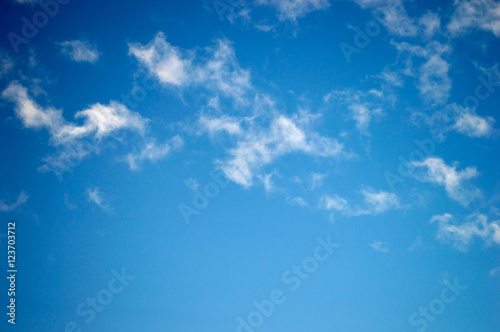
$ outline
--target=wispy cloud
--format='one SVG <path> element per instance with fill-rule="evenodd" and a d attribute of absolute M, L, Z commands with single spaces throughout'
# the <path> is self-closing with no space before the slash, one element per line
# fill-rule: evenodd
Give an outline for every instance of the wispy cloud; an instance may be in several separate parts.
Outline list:
<path fill-rule="evenodd" d="M 315 172 L 311 173 L 311 190 L 313 190 L 321 188 L 323 185 L 324 181 L 328 176 L 328 174 L 326 173 L 313 173 Z"/>
<path fill-rule="evenodd" d="M 176 150 L 181 148 L 184 144 L 183 140 L 178 136 L 174 136 L 170 141 L 163 144 L 157 144 L 156 140 L 151 140 L 145 144 L 145 146 L 139 151 L 129 153 L 126 157 L 126 160 L 129 165 L 129 168 L 133 170 L 138 170 L 140 163 L 146 160 L 153 162 L 157 161 L 166 157 L 171 150 Z"/>
<path fill-rule="evenodd" d="M 17 116 L 26 128 L 37 130 L 46 129 L 50 135 L 50 144 L 54 145 L 58 150 L 56 154 L 45 158 L 46 164 L 40 170 L 51 170 L 57 173 L 62 172 L 71 167 L 74 162 L 82 159 L 90 154 L 98 151 L 98 146 L 105 138 L 125 130 L 143 135 L 148 121 L 122 104 L 112 101 L 107 105 L 96 103 L 75 114 L 75 119 L 83 119 L 83 125 L 67 121 L 63 118 L 62 110 L 49 107 L 41 107 L 28 93 L 28 89 L 16 81 L 12 81 L 2 93 L 2 97 L 14 103 L 14 109 Z"/>
<path fill-rule="evenodd" d="M 73 61 L 81 63 L 82 62 L 96 63 L 99 59 L 100 53 L 97 48 L 97 46 L 87 41 L 77 40 L 70 40 L 56 43 L 60 48 L 61 53 L 66 56 Z"/>
<path fill-rule="evenodd" d="M 5 203 L 4 201 L 0 201 L 0 212 L 8 212 L 14 210 L 20 206 L 26 203 L 26 202 L 29 197 L 24 191 L 21 191 L 15 203 L 9 204 Z"/>
<path fill-rule="evenodd" d="M 223 115 L 219 117 L 215 117 L 209 116 L 203 114 L 198 118 L 199 132 L 200 134 L 207 133 L 211 136 L 221 132 L 225 132 L 230 135 L 238 135 L 243 134 L 244 131 L 240 123 L 246 119 L 240 119 L 233 117 Z"/>
<path fill-rule="evenodd" d="M 298 18 L 303 17 L 312 12 L 320 10 L 325 10 L 330 7 L 330 0 L 257 0 L 254 5 L 274 7 L 278 14 L 280 20 L 285 20 L 296 21 Z"/>
<path fill-rule="evenodd" d="M 303 207 L 308 206 L 308 203 L 301 197 L 295 196 L 297 197 L 288 198 L 287 201 L 288 202 L 292 205 L 300 206 Z"/>
<path fill-rule="evenodd" d="M 344 215 L 349 216 L 376 215 L 390 210 L 403 208 L 399 201 L 398 197 L 396 194 L 383 191 L 376 191 L 369 187 L 362 189 L 360 192 L 363 197 L 363 202 L 354 207 L 344 198 L 336 194 L 331 196 L 327 195 L 322 196 L 319 203 L 319 207 L 326 210 L 334 210 L 338 211 Z"/>
<path fill-rule="evenodd" d="M 500 245 L 500 225 L 499 221 L 488 222 L 488 216 L 481 214 L 474 214 L 467 217 L 467 221 L 459 224 L 453 222 L 455 218 L 450 214 L 444 214 L 442 215 L 437 215 L 432 217 L 430 222 L 438 225 L 437 239 L 443 242 L 450 244 L 458 250 L 465 252 L 473 242 L 475 238 L 482 240 L 487 247 L 493 244 Z"/>
<path fill-rule="evenodd" d="M 324 137 L 312 130 L 309 125 L 311 115 L 303 112 L 290 117 L 280 114 L 273 115 L 270 119 L 268 125 L 258 124 L 256 120 L 248 122 L 248 126 L 240 135 L 235 135 L 237 140 L 236 147 L 229 150 L 229 158 L 219 161 L 219 165 L 229 179 L 245 187 L 251 187 L 255 174 L 263 167 L 274 162 L 278 158 L 287 154 L 300 153 L 318 157 L 345 157 L 349 156 L 344 152 L 344 146 L 335 139 Z M 226 129 L 222 126 L 221 131 Z"/>
<path fill-rule="evenodd" d="M 451 66 L 443 57 L 451 53 L 451 48 L 448 44 L 443 44 L 437 41 L 431 41 L 424 47 L 417 45 L 412 45 L 406 42 L 397 43 L 393 43 L 401 55 L 409 55 L 405 62 L 406 66 L 403 71 L 405 75 L 409 76 L 416 77 L 417 81 L 416 85 L 422 98 L 429 103 L 434 104 L 443 104 L 449 99 L 452 82 L 449 73 Z M 418 69 L 414 67 L 417 62 Z"/>
<path fill-rule="evenodd" d="M 371 242 L 370 247 L 374 250 L 378 252 L 385 253 L 387 253 L 391 250 L 387 247 L 386 243 L 385 245 L 382 241 L 375 241 L 375 240 Z"/>
<path fill-rule="evenodd" d="M 417 35 L 418 31 L 418 27 L 414 19 L 409 17 L 406 11 L 402 0 L 352 0 L 361 7 L 371 9 L 378 15 L 380 20 L 386 27 L 391 34 L 404 37 L 412 37 Z"/>
<path fill-rule="evenodd" d="M 243 102 L 245 95 L 251 87 L 249 71 L 242 69 L 237 62 L 234 50 L 230 42 L 226 39 L 218 39 L 214 46 L 206 48 L 206 57 L 197 56 L 195 51 L 186 51 L 170 44 L 163 33 L 159 32 L 153 40 L 145 45 L 134 43 L 129 44 L 129 53 L 135 57 L 144 68 L 166 86 L 181 88 L 188 87 L 202 86 L 212 91 L 234 99 L 239 102 Z"/>
<path fill-rule="evenodd" d="M 89 201 L 95 204 L 99 207 L 104 211 L 107 212 L 111 211 L 111 207 L 108 205 L 104 203 L 104 200 L 102 192 L 100 191 L 98 187 L 90 187 L 86 190 L 86 194 Z"/>
<path fill-rule="evenodd" d="M 448 132 L 453 131 L 474 138 L 480 138 L 491 137 L 496 132 L 494 125 L 496 121 L 493 117 L 483 117 L 477 114 L 474 109 L 464 107 L 453 103 L 454 104 L 447 105 L 441 110 L 434 112 L 430 115 L 419 111 L 414 112 L 413 117 L 416 121 L 422 120 L 431 127 L 435 131 L 437 135 L 443 135 Z"/>
<path fill-rule="evenodd" d="M 492 32 L 496 37 L 500 37 L 500 3 L 492 0 L 456 0 L 454 3 L 455 10 L 451 19 L 447 26 L 449 32 L 454 36 L 465 33 L 473 29 L 480 29 Z"/>
<path fill-rule="evenodd" d="M 8 54 L 1 50 L 0 51 L 0 78 L 1 78 L 10 72 L 14 67 L 14 61 Z"/>
<path fill-rule="evenodd" d="M 414 175 L 418 180 L 437 184 L 444 187 L 449 196 L 449 197 L 465 206 L 477 198 L 481 196 L 481 191 L 477 188 L 469 183 L 470 180 L 480 175 L 475 167 L 468 167 L 459 172 L 457 169 L 457 165 L 448 166 L 442 159 L 435 157 L 430 157 L 421 162 L 413 162 L 412 165 L 417 168 L 417 171 Z M 420 169 L 426 169 L 423 173 L 418 171 Z"/>
<path fill-rule="evenodd" d="M 489 271 L 489 276 L 491 277 L 495 276 L 500 273 L 500 266 L 498 267 L 497 267 Z"/>
<path fill-rule="evenodd" d="M 426 247 L 423 242 L 422 237 L 419 236 L 412 244 L 408 249 L 408 251 L 414 251 L 419 248 L 426 248 Z"/>
<path fill-rule="evenodd" d="M 357 130 L 367 135 L 369 126 L 374 116 L 379 116 L 383 114 L 382 108 L 392 104 L 392 100 L 391 96 L 385 94 L 384 88 L 380 89 L 371 88 L 367 92 L 357 89 L 346 89 L 339 91 L 333 91 L 324 96 L 323 100 L 325 103 L 333 105 L 332 107 L 336 109 L 340 106 L 344 105 L 346 106 L 351 118 L 355 121 Z"/>

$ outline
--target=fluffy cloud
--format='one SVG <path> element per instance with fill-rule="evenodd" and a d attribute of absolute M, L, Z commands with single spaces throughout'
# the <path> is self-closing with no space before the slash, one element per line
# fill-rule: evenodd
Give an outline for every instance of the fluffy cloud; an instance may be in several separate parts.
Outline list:
<path fill-rule="evenodd" d="M 437 239 L 443 242 L 451 244 L 452 246 L 461 251 L 466 251 L 476 238 L 482 240 L 487 247 L 493 244 L 500 245 L 500 225 L 499 221 L 488 222 L 488 217 L 482 214 L 474 214 L 468 217 L 467 221 L 459 224 L 454 222 L 454 218 L 451 214 L 435 215 L 431 219 L 431 223 L 436 223 L 438 226 Z"/>
<path fill-rule="evenodd" d="M 112 101 L 108 105 L 96 104 L 90 106 L 86 109 L 76 113 L 74 118 L 83 120 L 83 124 L 65 121 L 61 110 L 50 107 L 42 107 L 29 96 L 27 89 L 14 80 L 2 93 L 2 97 L 14 103 L 14 109 L 17 116 L 26 128 L 38 130 L 45 129 L 50 133 L 50 143 L 59 148 L 57 153 L 44 159 L 47 164 L 41 167 L 42 171 L 53 171 L 59 174 L 90 154 L 98 151 L 98 145 L 104 138 L 124 130 L 135 132 L 140 135 L 144 134 L 147 121 L 138 114 L 129 110 L 122 104 Z"/>
<path fill-rule="evenodd" d="M 2 201 L 0 201 L 0 212 L 8 212 L 14 210 L 18 207 L 26 203 L 27 200 L 29 196 L 23 191 L 21 191 L 16 201 L 17 202 L 15 202 L 11 204 L 7 204 Z"/>
<path fill-rule="evenodd" d="M 237 62 L 234 50 L 228 40 L 224 39 L 217 40 L 216 45 L 207 49 L 207 57 L 196 56 L 195 51 L 184 51 L 170 44 L 163 33 L 159 32 L 153 40 L 146 45 L 134 43 L 129 44 L 129 53 L 135 57 L 144 68 L 166 86 L 176 87 L 201 86 L 215 92 L 242 102 L 245 95 L 251 88 L 249 71 L 243 70 Z"/>
<path fill-rule="evenodd" d="M 474 111 L 470 110 L 463 109 L 464 111 L 459 113 L 452 128 L 461 133 L 470 137 L 486 137 L 490 136 L 493 132 L 493 127 L 495 120 L 491 117 L 484 118 L 477 115 Z"/>
<path fill-rule="evenodd" d="M 148 71 L 156 76 L 160 82 L 177 86 L 181 86 L 190 83 L 194 78 L 195 73 L 192 67 L 192 55 L 188 53 L 184 53 L 178 48 L 167 42 L 163 33 L 159 32 L 151 42 L 147 45 L 133 44 L 129 44 L 129 53 L 136 57 L 139 62 L 148 69 Z"/>
<path fill-rule="evenodd" d="M 417 168 L 417 172 L 415 172 L 415 176 L 418 180 L 437 184 L 444 187 L 450 198 L 465 206 L 469 204 L 472 201 L 481 196 L 481 191 L 467 182 L 472 179 L 478 176 L 477 168 L 473 167 L 468 167 L 459 172 L 457 169 L 457 165 L 449 166 L 441 159 L 436 157 L 430 157 L 421 162 L 413 162 L 412 165 Z M 424 172 L 418 172 L 419 168 L 425 169 Z"/>
<path fill-rule="evenodd" d="M 334 196 L 324 195 L 320 200 L 319 206 L 324 209 L 329 210 L 344 211 L 349 211 L 351 210 L 350 205 L 347 200 L 343 198 L 336 194 L 332 195 Z"/>
<path fill-rule="evenodd" d="M 376 192 L 376 191 L 369 187 L 361 190 L 360 192 L 363 197 L 363 202 L 360 206 L 354 207 L 345 199 L 336 194 L 332 196 L 324 195 L 320 200 L 319 207 L 326 210 L 335 210 L 340 212 L 344 215 L 349 216 L 376 215 L 394 209 L 400 209 L 402 207 L 396 194 L 383 191 Z"/>
<path fill-rule="evenodd" d="M 70 59 L 76 62 L 83 62 L 96 63 L 99 59 L 100 54 L 96 46 L 87 41 L 74 40 L 70 40 L 57 43 L 57 44 L 61 49 L 61 53 L 66 56 Z"/>
<path fill-rule="evenodd" d="M 466 33 L 469 29 L 480 29 L 492 32 L 496 37 L 500 37 L 500 3 L 492 0 L 455 0 L 454 4 L 455 10 L 451 19 L 447 27 L 449 31 L 453 36 Z"/>

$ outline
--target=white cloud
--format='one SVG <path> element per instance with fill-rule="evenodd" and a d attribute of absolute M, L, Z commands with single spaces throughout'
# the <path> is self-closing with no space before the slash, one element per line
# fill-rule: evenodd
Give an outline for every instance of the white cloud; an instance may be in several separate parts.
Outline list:
<path fill-rule="evenodd" d="M 153 41 L 146 45 L 134 44 L 129 44 L 129 53 L 135 56 L 148 70 L 158 78 L 160 82 L 173 85 L 180 86 L 188 84 L 194 74 L 192 66 L 192 55 L 188 53 L 184 53 L 178 48 L 167 42 L 163 33 L 159 32 L 155 37 Z"/>
<path fill-rule="evenodd" d="M 384 24 L 390 33 L 398 36 L 407 37 L 417 36 L 418 28 L 414 20 L 408 16 L 403 4 L 403 0 L 352 0 L 361 7 L 366 9 L 367 8 L 373 9 L 378 16 L 380 21 Z"/>
<path fill-rule="evenodd" d="M 301 113 L 292 117 L 278 114 L 272 116 L 268 126 L 259 125 L 254 121 L 249 121 L 249 126 L 237 139 L 236 147 L 229 151 L 230 158 L 219 162 L 221 168 L 228 178 L 244 187 L 251 187 L 256 171 L 258 173 L 261 168 L 273 162 L 278 158 L 284 155 L 294 153 L 304 153 L 312 156 L 323 157 L 338 157 L 345 155 L 344 146 L 335 139 L 322 136 L 307 127 L 311 114 Z"/>
<path fill-rule="evenodd" d="M 199 186 L 200 186 L 198 182 L 195 178 L 190 178 L 184 181 L 187 186 L 192 190 L 194 191 L 198 190 Z"/>
<path fill-rule="evenodd" d="M 75 40 L 70 40 L 57 43 L 57 45 L 61 47 L 61 53 L 66 56 L 70 59 L 76 62 L 84 62 L 95 63 L 99 60 L 100 54 L 96 46 L 87 41 Z"/>
<path fill-rule="evenodd" d="M 424 37 L 430 38 L 432 37 L 437 33 L 441 31 L 441 21 L 440 17 L 437 13 L 429 12 L 428 12 L 421 17 L 419 21 L 419 26 L 421 30 Z"/>
<path fill-rule="evenodd" d="M 65 206 L 70 210 L 74 210 L 77 209 L 77 206 L 69 201 L 69 197 L 67 193 L 65 193 L 64 198 L 64 202 Z"/>
<path fill-rule="evenodd" d="M 394 43 L 400 54 L 407 54 L 410 56 L 406 62 L 407 67 L 404 71 L 406 75 L 417 76 L 417 87 L 422 98 L 426 101 L 433 104 L 443 104 L 448 100 L 452 86 L 452 81 L 449 75 L 450 65 L 443 57 L 451 52 L 450 46 L 433 40 L 424 47 L 412 45 L 405 42 L 399 43 Z M 422 58 L 424 60 L 420 65 L 417 73 L 413 67 L 413 57 Z"/>
<path fill-rule="evenodd" d="M 14 62 L 12 58 L 8 55 L 2 51 L 0 49 L 0 78 L 1 78 L 7 74 L 12 70 L 14 66 Z"/>
<path fill-rule="evenodd" d="M 500 225 L 499 221 L 488 222 L 488 217 L 482 214 L 474 214 L 467 217 L 467 221 L 460 224 L 453 223 L 454 217 L 450 214 L 444 214 L 442 215 L 437 215 L 432 217 L 430 222 L 438 225 L 437 239 L 443 242 L 451 244 L 452 246 L 461 251 L 467 251 L 470 246 L 474 241 L 475 238 L 482 240 L 487 247 L 493 244 L 500 245 Z"/>
<path fill-rule="evenodd" d="M 2 97 L 16 104 L 15 109 L 16 114 L 21 120 L 26 128 L 37 129 L 46 128 L 51 134 L 56 143 L 63 143 L 66 141 L 75 139 L 94 134 L 96 138 L 101 138 L 109 135 L 115 131 L 122 129 L 129 129 L 143 134 L 146 122 L 138 113 L 132 112 L 126 108 L 123 104 L 111 101 L 109 105 L 95 104 L 86 109 L 75 114 L 75 118 L 84 118 L 84 124 L 80 125 L 66 122 L 62 115 L 62 111 L 51 107 L 44 108 L 39 105 L 29 96 L 26 88 L 14 80 L 2 93 Z"/>
<path fill-rule="evenodd" d="M 421 181 L 435 183 L 444 187 L 449 196 L 449 197 L 465 206 L 477 198 L 481 196 L 481 191 L 467 182 L 472 179 L 478 176 L 477 168 L 473 167 L 467 167 L 461 171 L 457 171 L 457 165 L 449 166 L 441 159 L 436 157 L 430 157 L 421 162 L 412 162 L 412 165 L 417 168 L 425 168 L 426 170 L 423 174 L 416 172 L 415 177 Z"/>
<path fill-rule="evenodd" d="M 86 109 L 75 114 L 75 119 L 83 119 L 82 126 L 74 122 L 69 122 L 64 119 L 61 110 L 50 107 L 41 107 L 33 98 L 29 96 L 26 88 L 14 80 L 2 93 L 2 97 L 14 103 L 14 109 L 17 116 L 26 128 L 38 130 L 45 129 L 50 133 L 50 143 L 58 148 L 57 153 L 44 159 L 46 164 L 39 169 L 43 171 L 53 171 L 57 173 L 61 173 L 90 154 L 99 151 L 98 145 L 104 138 L 124 130 L 135 132 L 140 135 L 144 134 L 147 121 L 138 114 L 129 110 L 122 104 L 112 101 L 108 105 L 96 104 L 90 106 Z"/>
<path fill-rule="evenodd" d="M 356 122 L 356 126 L 358 130 L 362 131 L 366 131 L 371 120 L 371 115 L 370 110 L 364 105 L 356 104 L 349 107 L 352 113 L 353 118 Z"/>
<path fill-rule="evenodd" d="M 397 209 L 401 207 L 398 198 L 396 194 L 383 191 L 376 192 L 371 188 L 361 189 L 361 193 L 364 197 L 364 201 L 368 207 L 366 214 L 379 214 L 392 209 Z M 360 211 L 361 214 L 365 214 L 364 213 Z"/>
<path fill-rule="evenodd" d="M 243 133 L 243 129 L 241 127 L 241 121 L 233 117 L 226 116 L 224 115 L 220 117 L 212 117 L 201 115 L 198 122 L 200 129 L 200 134 L 207 132 L 211 136 L 212 136 L 220 132 L 225 132 L 231 135 L 239 135 Z"/>
<path fill-rule="evenodd" d="M 126 156 L 126 160 L 131 170 L 139 170 L 139 164 L 145 160 L 152 162 L 162 159 L 167 156 L 169 152 L 173 149 L 179 149 L 183 146 L 184 142 L 179 136 L 174 136 L 169 142 L 159 145 L 157 144 L 155 140 L 151 140 L 147 142 L 143 149 L 138 152 L 131 152 Z"/>
<path fill-rule="evenodd" d="M 299 196 L 295 197 L 287 199 L 287 200 L 290 204 L 299 206 L 303 207 L 308 206 L 308 203 L 301 197 L 297 197 Z"/>
<path fill-rule="evenodd" d="M 372 188 L 368 187 L 360 191 L 363 197 L 363 204 L 353 207 L 345 198 L 341 197 L 336 194 L 332 196 L 326 195 L 322 196 L 319 203 L 319 207 L 326 210 L 335 210 L 340 212 L 346 216 L 351 216 L 374 215 L 380 214 L 390 210 L 403 208 L 402 207 L 396 194 L 383 191 L 376 192 Z"/>
<path fill-rule="evenodd" d="M 303 17 L 312 12 L 320 10 L 325 10 L 331 6 L 329 0 L 258 0 L 254 2 L 257 5 L 264 6 L 268 6 L 276 8 L 280 20 L 285 20 L 296 21 L 298 18 Z"/>
<path fill-rule="evenodd" d="M 0 212 L 8 212 L 14 210 L 20 206 L 26 203 L 26 202 L 29 197 L 24 191 L 21 191 L 16 201 L 17 202 L 15 202 L 11 204 L 7 204 L 2 201 L 0 201 Z"/>
<path fill-rule="evenodd" d="M 443 135 L 450 131 L 454 131 L 472 138 L 491 137 L 495 132 L 494 124 L 496 120 L 492 117 L 483 117 L 477 114 L 474 109 L 466 108 L 454 103 L 453 104 L 447 105 L 441 110 L 432 113 L 432 115 L 417 111 L 413 113 L 414 119 L 421 119 L 435 130 L 437 135 Z"/>
<path fill-rule="evenodd" d="M 96 138 L 101 138 L 108 135 L 116 130 L 125 129 L 136 131 L 142 134 L 144 133 L 146 122 L 137 112 L 131 112 L 125 105 L 112 101 L 111 101 L 109 105 L 102 105 L 98 103 L 90 106 L 89 108 L 75 114 L 75 119 L 84 118 L 86 119 L 82 127 L 86 129 L 86 131 L 95 132 Z"/>
<path fill-rule="evenodd" d="M 327 173 L 311 173 L 311 190 L 314 190 L 322 187 L 325 179 L 329 176 L 328 175 Z"/>
<path fill-rule="evenodd" d="M 45 109 L 41 107 L 32 99 L 28 95 L 27 89 L 16 81 L 12 81 L 9 85 L 2 93 L 2 97 L 16 104 L 15 110 L 16 114 L 21 120 L 26 128 L 37 129 L 46 128 L 52 133 L 56 132 L 56 129 L 61 127 L 64 122 L 61 111 L 50 107 Z"/>
<path fill-rule="evenodd" d="M 425 246 L 422 240 L 422 237 L 419 236 L 408 249 L 408 251 L 414 251 L 418 248 L 425 248 Z"/>
<path fill-rule="evenodd" d="M 197 86 L 201 85 L 210 90 L 242 102 L 245 95 L 251 88 L 249 71 L 243 70 L 237 62 L 234 50 L 230 42 L 225 39 L 219 39 L 213 47 L 206 48 L 207 57 L 196 56 L 196 51 L 184 51 L 170 44 L 163 33 L 159 32 L 151 42 L 145 45 L 135 43 L 129 44 L 129 53 L 135 57 L 139 62 L 143 66 L 164 85 L 180 87 Z"/>
<path fill-rule="evenodd" d="M 480 29 L 492 32 L 496 37 L 500 37 L 500 3 L 492 0 L 455 0 L 454 4 L 455 10 L 451 19 L 447 27 L 449 32 L 454 36 L 465 33 L 469 30 L 474 29 Z"/>
<path fill-rule="evenodd" d="M 488 137 L 492 135 L 495 121 L 492 117 L 483 118 L 483 117 L 477 115 L 474 111 L 462 108 L 463 111 L 459 113 L 452 128 L 461 133 L 470 137 Z"/>
<path fill-rule="evenodd" d="M 339 91 L 333 91 L 324 96 L 322 100 L 326 103 L 331 103 L 336 108 L 342 105 L 346 105 L 350 115 L 356 124 L 356 128 L 361 132 L 367 134 L 368 128 L 374 116 L 383 114 L 382 107 L 392 104 L 392 96 L 388 94 L 384 91 L 386 87 L 382 87 L 382 90 L 371 89 L 367 92 L 355 89 L 346 89 Z"/>
<path fill-rule="evenodd" d="M 500 266 L 498 267 L 497 267 L 489 271 L 489 276 L 492 277 L 496 275 L 500 272 Z"/>
<path fill-rule="evenodd" d="M 370 245 L 372 248 L 374 250 L 378 252 L 386 253 L 390 251 L 388 247 L 381 241 L 374 241 L 376 240 L 372 241 Z"/>
<path fill-rule="evenodd" d="M 103 195 L 100 191 L 99 188 L 95 187 L 91 188 L 89 187 L 86 191 L 87 197 L 89 201 L 95 204 L 101 208 L 102 210 L 107 212 L 111 211 L 111 210 L 110 206 L 104 203 L 104 200 Z"/>
<path fill-rule="evenodd" d="M 347 200 L 343 198 L 336 194 L 332 196 L 325 195 L 321 197 L 319 205 L 322 208 L 328 210 L 334 210 L 343 212 L 344 211 L 348 211 L 351 209 L 349 204 Z"/>

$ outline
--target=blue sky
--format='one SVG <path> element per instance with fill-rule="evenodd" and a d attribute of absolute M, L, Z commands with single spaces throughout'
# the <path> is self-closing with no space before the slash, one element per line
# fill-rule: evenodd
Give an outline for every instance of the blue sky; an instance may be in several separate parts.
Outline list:
<path fill-rule="evenodd" d="M 2 319 L 2 330 L 28 331 L 480 331 L 499 331 L 500 287 L 500 194 L 498 106 L 500 102 L 500 69 L 495 55 L 500 51 L 500 2 L 488 0 L 427 1 L 373 0 L 132 1 L 2 0 L 0 15 L 0 214 L 3 220 L 0 241 L 6 247 L 7 220 L 16 220 L 17 302 L 16 327 Z"/>

